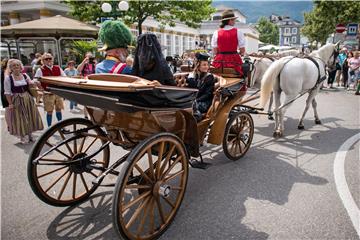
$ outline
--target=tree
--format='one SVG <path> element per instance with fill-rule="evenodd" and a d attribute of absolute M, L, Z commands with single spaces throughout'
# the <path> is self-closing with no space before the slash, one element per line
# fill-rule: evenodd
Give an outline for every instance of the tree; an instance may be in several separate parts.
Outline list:
<path fill-rule="evenodd" d="M 336 25 L 340 23 L 346 24 L 353 22 L 357 23 L 360 22 L 360 16 L 359 12 L 360 6 L 360 1 L 325 1 L 314 1 L 314 9 L 308 13 L 304 13 L 304 25 L 301 31 L 304 35 L 308 37 L 311 42 L 315 41 L 324 44 L 331 33 L 334 33 Z"/>
<path fill-rule="evenodd" d="M 102 0 L 88 1 L 66 0 L 65 1 L 71 8 L 71 15 L 83 21 L 92 22 L 100 22 L 102 17 L 112 18 L 116 19 L 119 18 L 128 25 L 136 23 L 140 35 L 142 32 L 142 24 L 147 18 L 151 16 L 158 21 L 163 26 L 167 24 L 171 26 L 175 26 L 175 20 L 177 19 L 191 27 L 198 27 L 202 20 L 208 19 L 215 10 L 211 5 L 212 0 L 182 1 L 171 1 L 133 0 L 128 1 L 129 5 L 129 10 L 125 12 L 120 12 L 117 8 L 119 1 L 101 1 Z M 105 2 L 111 3 L 113 10 L 109 13 L 103 13 L 100 6 Z"/>
<path fill-rule="evenodd" d="M 278 26 L 271 22 L 265 17 L 261 17 L 258 21 L 256 27 L 260 34 L 260 41 L 265 42 L 263 43 L 278 45 L 279 43 L 279 31 Z"/>

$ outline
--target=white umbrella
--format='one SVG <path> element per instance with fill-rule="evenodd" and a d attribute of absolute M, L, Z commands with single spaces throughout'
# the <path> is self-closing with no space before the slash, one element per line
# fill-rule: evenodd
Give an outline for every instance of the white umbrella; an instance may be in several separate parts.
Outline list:
<path fill-rule="evenodd" d="M 273 49 L 277 49 L 278 47 L 274 45 L 270 44 L 271 45 L 267 45 L 259 48 L 260 51 L 267 51 Z"/>

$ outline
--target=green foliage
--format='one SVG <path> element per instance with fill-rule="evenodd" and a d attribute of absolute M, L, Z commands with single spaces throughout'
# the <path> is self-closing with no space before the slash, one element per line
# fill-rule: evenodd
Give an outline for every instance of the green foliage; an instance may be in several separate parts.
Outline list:
<path fill-rule="evenodd" d="M 73 55 L 75 55 L 76 59 L 75 59 L 77 64 L 78 63 L 82 61 L 86 53 L 89 52 L 95 53 L 95 54 L 97 58 L 101 57 L 97 51 L 97 42 L 95 41 L 89 41 L 77 40 L 72 42 L 71 53 Z"/>
<path fill-rule="evenodd" d="M 143 22 L 149 17 L 151 16 L 157 20 L 163 25 L 167 24 L 171 26 L 175 26 L 175 20 L 177 19 L 192 27 L 197 27 L 203 19 L 208 19 L 215 10 L 211 5 L 211 0 L 179 1 L 158 1 L 148 0 L 128 1 L 129 5 L 129 10 L 125 12 L 118 11 L 118 6 L 119 1 L 106 1 L 98 0 L 88 1 L 66 0 L 63 1 L 71 7 L 71 15 L 83 21 L 92 22 L 100 22 L 102 17 L 110 17 L 114 19 L 120 19 L 128 25 L 136 23 L 140 34 L 142 31 L 141 27 Z M 103 13 L 100 6 L 105 2 L 112 4 L 112 11 L 109 13 Z"/>
<path fill-rule="evenodd" d="M 263 43 L 278 45 L 279 43 L 279 30 L 277 25 L 273 23 L 272 23 L 265 17 L 261 17 L 258 21 L 256 27 L 260 34 L 259 39 L 260 37 L 260 41 L 265 42 Z"/>
<path fill-rule="evenodd" d="M 354 22 L 356 23 L 360 22 L 360 16 L 359 12 L 360 6 L 360 1 L 325 1 L 314 1 L 315 8 L 310 12 L 304 14 L 304 25 L 301 30 L 303 34 L 309 38 L 310 42 L 318 42 L 322 44 L 326 43 L 326 40 L 330 34 L 335 32 L 335 28 L 338 23 L 346 24 Z"/>

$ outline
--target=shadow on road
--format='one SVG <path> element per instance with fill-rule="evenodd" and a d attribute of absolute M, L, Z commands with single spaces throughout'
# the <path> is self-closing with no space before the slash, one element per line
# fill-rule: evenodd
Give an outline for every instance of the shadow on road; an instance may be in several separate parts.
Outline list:
<path fill-rule="evenodd" d="M 112 203 L 112 191 L 108 191 L 93 195 L 86 201 L 77 205 L 68 208 L 55 218 L 50 224 L 47 231 L 47 236 L 49 239 L 60 240 L 69 239 L 67 240 L 76 239 L 117 239 L 117 236 L 112 227 L 111 211 Z"/>

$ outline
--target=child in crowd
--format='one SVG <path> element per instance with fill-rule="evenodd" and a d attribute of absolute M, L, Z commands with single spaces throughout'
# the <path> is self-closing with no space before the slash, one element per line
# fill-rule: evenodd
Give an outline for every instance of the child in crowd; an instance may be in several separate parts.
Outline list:
<path fill-rule="evenodd" d="M 186 82 L 187 86 L 191 88 L 195 88 L 199 89 L 196 99 L 193 106 L 194 116 L 197 121 L 202 121 L 203 115 L 207 112 L 211 105 L 213 100 L 214 94 L 213 94 L 215 87 L 216 80 L 214 76 L 208 72 L 210 67 L 208 61 L 209 55 L 202 53 L 197 53 L 196 56 L 197 62 L 196 62 L 194 71 L 187 76 Z"/>
<path fill-rule="evenodd" d="M 75 61 L 72 60 L 67 63 L 67 67 L 64 71 L 64 73 L 67 75 L 65 76 L 72 77 L 77 76 L 79 75 L 77 69 L 75 67 Z M 80 108 L 78 108 L 77 103 L 73 101 L 70 101 L 70 112 L 76 112 L 76 110 L 80 110 Z"/>

